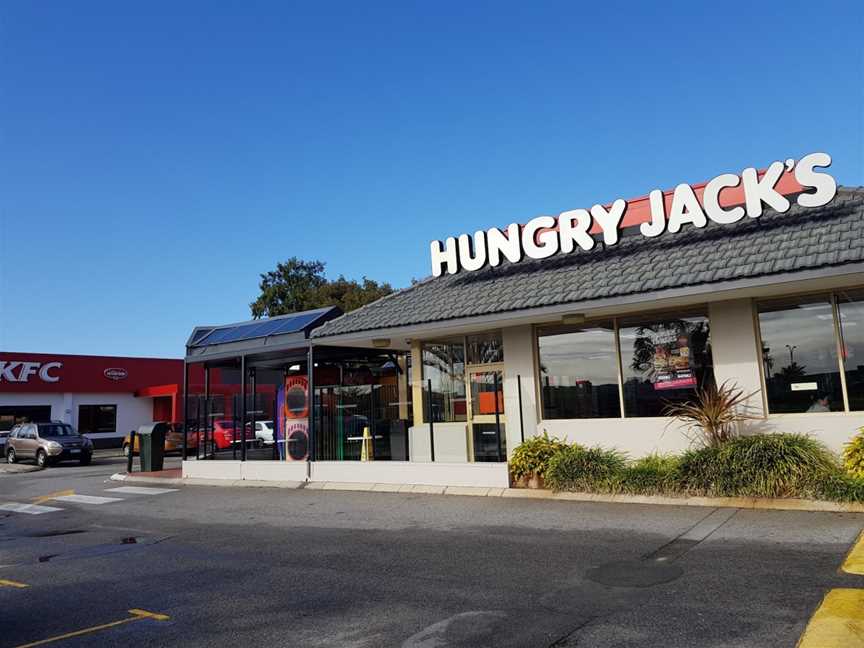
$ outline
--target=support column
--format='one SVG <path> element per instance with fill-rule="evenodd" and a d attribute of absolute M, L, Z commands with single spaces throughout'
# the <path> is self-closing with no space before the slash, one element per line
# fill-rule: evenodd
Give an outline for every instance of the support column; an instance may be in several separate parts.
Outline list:
<path fill-rule="evenodd" d="M 762 391 L 761 358 L 754 316 L 754 307 L 752 301 L 748 299 L 736 300 L 710 303 L 708 311 L 710 324 L 711 345 L 715 379 L 718 386 L 727 381 L 743 390 L 745 394 L 758 392 L 747 401 L 748 412 L 753 415 L 764 416 L 764 403 Z"/>
<path fill-rule="evenodd" d="M 522 420 L 521 424 L 524 428 L 524 438 L 528 439 L 536 435 L 538 426 L 533 330 L 530 325 L 502 329 L 502 338 L 504 357 L 504 409 L 507 417 L 506 436 L 507 455 L 512 454 L 512 450 L 521 442 L 519 388 L 521 382 Z M 521 381 L 517 377 L 521 376 Z"/>

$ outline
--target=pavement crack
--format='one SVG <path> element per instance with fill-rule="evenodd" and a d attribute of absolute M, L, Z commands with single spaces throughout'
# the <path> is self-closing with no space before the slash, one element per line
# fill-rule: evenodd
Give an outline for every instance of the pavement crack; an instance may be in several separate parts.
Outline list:
<path fill-rule="evenodd" d="M 568 646 L 571 638 L 590 624 L 608 615 L 597 615 L 590 617 L 580 624 L 569 630 L 549 644 L 548 644 L 547 648 L 563 648 Z"/>
<path fill-rule="evenodd" d="M 694 525 L 653 552 L 644 556 L 643 560 L 670 561 L 678 559 L 686 553 L 706 540 L 736 515 L 740 509 L 736 508 L 714 508 Z"/>

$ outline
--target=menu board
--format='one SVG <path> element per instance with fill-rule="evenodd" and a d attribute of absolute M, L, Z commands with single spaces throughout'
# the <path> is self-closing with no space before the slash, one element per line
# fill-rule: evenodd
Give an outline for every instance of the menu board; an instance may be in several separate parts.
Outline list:
<path fill-rule="evenodd" d="M 696 379 L 692 363 L 690 337 L 686 332 L 667 331 L 649 332 L 654 349 L 653 362 L 653 375 L 652 382 L 655 390 L 662 390 L 688 388 L 696 386 Z"/>

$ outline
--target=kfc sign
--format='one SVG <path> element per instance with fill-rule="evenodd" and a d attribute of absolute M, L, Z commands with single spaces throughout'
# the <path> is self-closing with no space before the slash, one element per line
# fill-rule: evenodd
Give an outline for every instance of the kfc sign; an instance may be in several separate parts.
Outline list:
<path fill-rule="evenodd" d="M 742 220 L 760 218 L 765 204 L 780 213 L 788 212 L 792 203 L 777 187 L 788 178 L 793 179 L 799 194 L 796 199 L 798 205 L 805 208 L 822 207 L 835 197 L 837 186 L 833 176 L 818 169 L 830 166 L 832 158 L 824 153 L 812 153 L 799 160 L 774 161 L 761 175 L 755 168 L 744 169 L 740 175 L 727 173 L 717 176 L 702 187 L 680 184 L 675 188 L 668 206 L 665 192 L 658 190 L 650 191 L 648 216 L 639 225 L 639 231 L 643 237 L 652 238 L 668 232 L 674 234 L 688 228 L 703 228 L 710 222 L 730 226 Z M 613 246 L 619 242 L 621 229 L 626 226 L 628 209 L 634 206 L 621 198 L 606 206 L 596 204 L 591 208 L 566 211 L 556 216 L 540 216 L 523 225 L 512 223 L 503 231 L 496 228 L 430 242 L 433 276 L 438 277 L 445 273 L 454 274 L 460 271 L 475 271 L 487 266 L 497 267 L 505 259 L 516 264 L 526 257 L 539 260 L 556 255 L 592 250 L 601 234 L 605 246 Z M 729 203 L 729 194 L 741 197 Z"/>
<path fill-rule="evenodd" d="M 59 381 L 60 377 L 55 373 L 62 368 L 62 363 L 54 361 L 45 363 L 35 362 L 13 361 L 0 361 L 0 382 L 21 383 L 28 383 L 31 377 L 35 376 L 44 383 L 55 383 Z"/>

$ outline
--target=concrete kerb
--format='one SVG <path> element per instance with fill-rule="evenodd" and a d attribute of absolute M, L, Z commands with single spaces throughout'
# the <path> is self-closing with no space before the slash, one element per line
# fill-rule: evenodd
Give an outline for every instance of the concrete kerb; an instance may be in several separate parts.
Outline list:
<path fill-rule="evenodd" d="M 654 505 L 690 506 L 768 510 L 783 510 L 864 513 L 864 504 L 832 502 L 802 499 L 780 499 L 741 497 L 685 497 L 617 495 L 565 492 L 553 492 L 548 490 L 454 486 L 436 486 L 409 484 L 393 484 L 338 482 L 313 482 L 187 478 L 163 478 L 145 477 L 116 473 L 109 478 L 115 481 L 171 485 L 272 488 L 389 493 L 405 493 L 543 500 Z"/>

